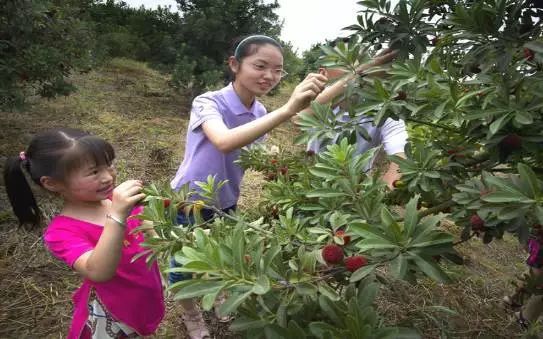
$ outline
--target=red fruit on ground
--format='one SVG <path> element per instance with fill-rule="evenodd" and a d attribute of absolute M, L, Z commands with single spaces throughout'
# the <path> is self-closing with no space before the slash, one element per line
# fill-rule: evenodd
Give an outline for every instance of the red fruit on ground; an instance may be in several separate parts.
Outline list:
<path fill-rule="evenodd" d="M 506 148 L 510 150 L 515 150 L 520 149 L 522 144 L 522 140 L 521 137 L 516 134 L 509 134 L 500 141 L 500 146 Z"/>
<path fill-rule="evenodd" d="M 288 167 L 285 166 L 280 168 L 280 172 L 282 175 L 286 175 L 288 172 Z"/>
<path fill-rule="evenodd" d="M 351 272 L 354 272 L 360 268 L 367 265 L 368 262 L 366 258 L 362 256 L 359 255 L 355 256 L 347 257 L 344 262 L 345 264 L 346 269 Z"/>
<path fill-rule="evenodd" d="M 278 160 L 276 159 L 271 159 L 270 163 L 273 165 L 277 164 L 278 162 Z"/>
<path fill-rule="evenodd" d="M 345 235 L 345 231 L 343 230 L 338 230 L 337 232 L 336 230 L 335 236 L 336 236 L 343 239 L 344 243 L 344 245 L 348 245 L 350 243 L 351 237 L 347 235 Z"/>
<path fill-rule="evenodd" d="M 340 246 L 334 244 L 330 244 L 325 246 L 322 250 L 322 256 L 325 261 L 330 264 L 335 264 L 340 263 L 343 259 L 344 255 L 343 250 Z"/>
<path fill-rule="evenodd" d="M 473 214 L 470 218 L 470 224 L 471 224 L 473 229 L 481 230 L 484 226 L 484 220 L 477 215 L 478 214 Z"/>
<path fill-rule="evenodd" d="M 535 55 L 533 51 L 532 50 L 528 48 L 524 48 L 523 51 L 525 57 L 528 61 L 532 61 L 534 59 L 534 55 Z"/>
<path fill-rule="evenodd" d="M 170 206 L 171 202 L 171 200 L 169 199 L 165 199 L 163 200 L 164 208 L 168 208 Z"/>

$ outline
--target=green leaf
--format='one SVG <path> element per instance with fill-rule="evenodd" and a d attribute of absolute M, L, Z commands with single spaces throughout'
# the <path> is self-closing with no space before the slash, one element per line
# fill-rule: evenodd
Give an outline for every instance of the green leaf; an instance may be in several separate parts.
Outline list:
<path fill-rule="evenodd" d="M 214 305 L 216 298 L 221 291 L 220 289 L 216 291 L 216 292 L 204 295 L 202 299 L 202 308 L 206 311 L 208 311 L 212 309 Z"/>
<path fill-rule="evenodd" d="M 357 270 L 353 272 L 350 278 L 350 282 L 355 282 L 361 280 L 370 274 L 376 269 L 376 265 L 368 265 L 363 267 L 362 267 Z"/>
<path fill-rule="evenodd" d="M 394 244 L 387 240 L 377 239 L 364 239 L 356 244 L 356 246 L 361 250 L 359 251 L 364 251 L 378 249 L 393 249 L 398 248 L 398 245 Z"/>
<path fill-rule="evenodd" d="M 404 278 L 406 274 L 408 266 L 408 259 L 405 255 L 401 254 L 399 254 L 391 263 L 391 273 L 396 277 L 400 279 Z"/>
<path fill-rule="evenodd" d="M 309 324 L 309 328 L 310 332 L 318 338 L 322 339 L 326 339 L 333 338 L 332 336 L 333 334 L 337 334 L 337 328 L 327 323 L 321 321 L 319 322 L 312 322 Z"/>
<path fill-rule="evenodd" d="M 336 306 L 333 301 L 332 301 L 327 297 L 324 295 L 320 295 L 319 298 L 319 305 L 321 309 L 325 312 L 328 317 L 338 325 L 342 325 L 342 312 Z"/>
<path fill-rule="evenodd" d="M 416 242 L 414 241 L 409 244 L 410 247 L 426 247 L 438 245 L 448 244 L 452 244 L 454 238 L 455 237 L 450 234 L 442 232 L 435 232 L 429 237 L 422 238 L 417 238 Z"/>
<path fill-rule="evenodd" d="M 525 111 L 517 111 L 515 115 L 515 121 L 520 124 L 523 125 L 528 125 L 533 123 L 533 117 L 529 112 Z"/>
<path fill-rule="evenodd" d="M 501 203 L 516 202 L 514 203 L 523 202 L 532 202 L 527 197 L 523 195 L 518 192 L 518 194 L 516 194 L 508 192 L 493 192 L 495 193 L 490 193 L 482 197 L 481 198 L 482 201 L 493 203 Z"/>
<path fill-rule="evenodd" d="M 429 277 L 437 281 L 445 283 L 450 283 L 451 281 L 450 277 L 438 266 L 435 262 L 427 260 L 424 258 L 414 253 L 410 252 L 415 263 L 421 270 L 424 273 Z"/>
<path fill-rule="evenodd" d="M 227 298 L 225 302 L 220 306 L 218 312 L 221 317 L 229 314 L 236 311 L 237 309 L 252 293 L 251 291 L 248 292 L 240 294 L 233 294 Z"/>
<path fill-rule="evenodd" d="M 373 282 L 365 286 L 361 292 L 359 292 L 358 299 L 358 308 L 363 308 L 371 305 L 373 302 L 379 290 L 379 285 Z"/>
<path fill-rule="evenodd" d="M 489 130 L 491 134 L 492 135 L 496 134 L 511 118 L 511 116 L 510 114 L 506 114 L 493 122 L 489 127 Z"/>
<path fill-rule="evenodd" d="M 528 185 L 530 193 L 530 197 L 534 198 L 538 197 L 541 193 L 540 185 L 538 179 L 532 169 L 526 165 L 521 163 L 519 163 L 517 167 L 520 177 L 523 181 L 528 183 Z"/>
<path fill-rule="evenodd" d="M 186 272 L 190 273 L 195 272 L 209 272 L 217 270 L 213 268 L 208 264 L 208 263 L 200 261 L 192 261 L 188 263 L 187 263 L 182 266 L 169 269 L 166 270 L 166 272 Z"/>
<path fill-rule="evenodd" d="M 269 279 L 266 275 L 262 275 L 258 277 L 258 278 L 255 282 L 255 284 L 252 290 L 253 293 L 260 295 L 266 294 L 270 289 L 270 283 Z"/>
<path fill-rule="evenodd" d="M 322 294 L 328 297 L 330 300 L 335 301 L 339 300 L 341 298 L 340 297 L 336 291 L 325 282 L 320 282 L 318 286 L 318 291 Z"/>
<path fill-rule="evenodd" d="M 180 291 L 175 294 L 174 299 L 175 300 L 183 299 L 187 299 L 197 297 L 204 295 L 216 293 L 225 287 L 226 283 L 223 281 L 211 281 L 197 280 L 192 284 L 188 286 L 183 287 Z"/>
<path fill-rule="evenodd" d="M 418 215 L 417 206 L 420 195 L 416 195 L 411 199 L 410 199 L 405 208 L 404 225 L 406 232 L 407 237 L 411 236 L 416 228 L 418 221 Z"/>
<path fill-rule="evenodd" d="M 316 294 L 318 290 L 318 288 L 314 285 L 310 283 L 306 282 L 300 282 L 302 283 L 298 283 L 295 285 L 296 291 L 299 295 L 305 295 L 312 296 Z"/>
<path fill-rule="evenodd" d="M 230 324 L 229 329 L 235 332 L 240 332 L 245 331 L 251 329 L 260 329 L 264 327 L 268 322 L 264 320 L 260 319 L 241 318 L 237 318 Z"/>

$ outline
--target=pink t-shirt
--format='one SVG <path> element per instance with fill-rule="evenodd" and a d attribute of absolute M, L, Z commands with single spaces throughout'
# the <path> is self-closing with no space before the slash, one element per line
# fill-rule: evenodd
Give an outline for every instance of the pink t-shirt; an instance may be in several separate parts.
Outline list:
<path fill-rule="evenodd" d="M 88 299 L 92 289 L 111 315 L 117 320 L 131 327 L 141 335 L 150 335 L 156 330 L 164 315 L 165 309 L 163 292 L 160 273 L 156 261 L 149 268 L 145 262 L 145 256 L 138 258 L 135 262 L 131 263 L 133 256 L 145 250 L 139 244 L 144 240 L 142 233 L 130 234 L 131 230 L 139 226 L 141 221 L 135 218 L 128 218 L 121 258 L 115 276 L 107 282 L 95 282 L 85 279 L 80 287 L 73 295 L 74 311 L 72 322 L 68 338 L 79 338 L 85 325 L 88 315 Z M 45 231 L 44 240 L 47 247 L 55 256 L 72 267 L 76 260 L 83 254 L 94 249 L 103 231 L 103 226 L 61 215 L 57 215 L 51 222 Z M 131 216 L 140 213 L 144 207 L 139 206 L 132 211 Z"/>

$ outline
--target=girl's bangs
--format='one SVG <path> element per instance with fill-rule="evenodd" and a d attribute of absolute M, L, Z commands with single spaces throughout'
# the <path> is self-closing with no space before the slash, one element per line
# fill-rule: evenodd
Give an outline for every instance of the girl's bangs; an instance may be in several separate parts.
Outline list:
<path fill-rule="evenodd" d="M 60 177 L 63 177 L 72 172 L 86 165 L 103 166 L 103 165 L 110 166 L 115 158 L 115 153 L 113 147 L 106 141 L 98 137 L 89 135 L 76 140 L 74 146 L 70 149 L 66 151 L 60 160 L 58 168 Z"/>

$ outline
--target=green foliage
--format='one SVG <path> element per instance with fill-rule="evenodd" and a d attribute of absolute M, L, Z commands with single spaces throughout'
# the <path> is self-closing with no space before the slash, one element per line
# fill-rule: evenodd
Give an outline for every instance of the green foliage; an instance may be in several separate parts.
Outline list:
<path fill-rule="evenodd" d="M 541 59 L 541 25 L 543 14 L 531 1 L 493 0 L 469 1 L 446 1 L 400 0 L 394 8 L 388 0 L 360 1 L 364 7 L 358 25 L 348 27 L 355 32 L 348 42 L 338 42 L 334 47 L 324 46 L 320 63 L 352 72 L 385 44 L 401 49 L 399 57 L 379 79 L 371 74 L 384 69 L 370 69 L 367 76 L 349 83 L 345 94 L 330 105 L 313 104 L 314 115 L 302 114 L 299 124 L 303 134 L 297 141 L 304 143 L 316 136 L 327 145 L 318 155 L 294 154 L 261 146 L 242 150 L 238 163 L 243 167 L 264 171 L 268 180 L 265 186 L 260 218 L 252 220 L 239 213 L 227 215 L 214 208 L 220 216 L 207 231 L 208 223 L 196 222 L 188 235 L 177 242 L 182 248 L 175 253 L 175 258 L 186 266 L 174 270 L 193 273 L 197 278 L 171 286 L 178 298 L 201 297 L 204 308 L 209 309 L 218 294 L 225 292 L 229 298 L 220 310 L 224 314 L 238 312 L 238 317 L 231 327 L 250 337 L 351 337 L 356 338 L 409 336 L 400 329 L 383 327 L 371 305 L 379 284 L 400 278 L 416 285 L 422 278 L 449 283 L 448 264 L 462 263 L 453 246 L 478 235 L 486 243 L 502 237 L 505 231 L 514 232 L 523 243 L 531 233 L 540 235 L 543 216 L 542 144 L 543 134 Z M 357 126 L 362 117 L 370 117 L 378 127 L 388 119 L 403 119 L 409 124 L 410 142 L 405 151 L 406 158 L 392 156 L 403 176 L 392 191 L 381 181 L 377 172 L 367 172 L 376 149 L 357 155 L 355 144 L 356 136 L 366 133 Z M 454 243 L 454 236 L 439 226 L 445 215 L 462 228 L 461 240 Z M 339 120 L 331 108 L 341 100 L 348 114 Z M 150 204 L 145 212 L 158 219 L 161 206 Z M 211 198 L 215 183 L 208 182 L 205 194 Z M 171 242 L 168 235 L 159 235 L 157 242 Z M 156 192 L 157 196 L 170 197 L 173 192 Z M 359 262 L 354 268 L 347 264 L 354 258 Z M 401 211 L 388 205 L 403 205 Z M 152 243 L 149 248 L 163 251 Z M 429 32 L 438 39 L 428 39 Z"/>
<path fill-rule="evenodd" d="M 81 13 L 86 6 L 86 2 L 74 1 L 52 1 L 48 0 L 30 1 L 15 1 L 7 0 L 0 3 L 0 107 L 7 108 L 20 107 L 28 95 L 39 94 L 44 97 L 51 98 L 61 95 L 67 95 L 76 88 L 68 82 L 67 77 L 72 70 L 85 70 L 92 65 L 93 60 L 91 52 L 92 44 L 92 36 L 89 31 L 89 27 Z"/>
<path fill-rule="evenodd" d="M 197 93 L 206 88 L 217 85 L 222 76 L 226 75 L 225 61 L 233 52 L 232 47 L 236 39 L 240 38 L 246 35 L 258 33 L 276 37 L 281 33 L 277 15 L 273 11 L 279 6 L 276 0 L 267 4 L 257 0 L 216 1 L 196 0 L 189 1 L 183 0 L 177 0 L 182 16 L 183 24 L 180 28 L 180 33 L 184 40 L 184 44 L 178 54 L 173 79 L 174 85 L 184 88 L 192 89 L 193 93 Z M 191 69 L 191 73 L 185 72 Z"/>

